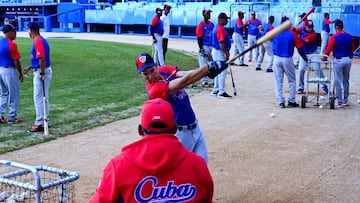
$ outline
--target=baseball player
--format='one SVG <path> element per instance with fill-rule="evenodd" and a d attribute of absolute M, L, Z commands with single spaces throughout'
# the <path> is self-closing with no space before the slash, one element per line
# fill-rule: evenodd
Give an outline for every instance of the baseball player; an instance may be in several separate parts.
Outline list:
<path fill-rule="evenodd" d="M 285 98 L 283 94 L 283 85 L 284 73 L 288 79 L 289 92 L 288 103 L 288 108 L 297 107 L 300 105 L 296 103 L 296 79 L 293 59 L 292 59 L 294 52 L 294 47 L 296 47 L 300 55 L 304 61 L 308 60 L 303 48 L 303 44 L 298 35 L 290 30 L 286 30 L 273 38 L 274 62 L 274 69 L 275 89 L 276 97 L 278 104 L 280 108 L 285 108 Z M 281 22 L 285 22 L 289 18 L 284 15 L 281 19 Z"/>
<path fill-rule="evenodd" d="M 168 15 L 169 14 L 172 7 L 170 5 L 166 4 L 164 6 L 164 15 L 161 16 L 161 20 L 163 23 L 164 29 L 164 33 L 162 37 L 163 43 L 162 41 L 163 48 L 164 62 L 165 60 L 168 44 L 168 40 L 170 36 L 170 23 Z"/>
<path fill-rule="evenodd" d="M 21 67 L 20 58 L 21 57 L 16 43 L 12 41 L 16 39 L 16 32 L 15 28 L 12 24 L 8 24 L 3 27 L 4 38 L 0 39 L 0 88 L 1 92 L 0 105 L 0 123 L 18 123 L 22 122 L 22 119 L 16 117 L 18 112 L 18 107 L 20 92 L 20 82 L 23 82 L 23 75 Z M 7 120 L 3 117 L 6 111 L 7 106 L 9 107 Z"/>
<path fill-rule="evenodd" d="M 312 20 L 307 20 L 304 27 L 300 29 L 297 29 L 299 36 L 302 41 L 304 45 L 304 50 L 307 55 L 308 59 L 312 55 L 317 53 L 317 44 L 316 33 L 314 30 L 314 25 Z M 307 61 L 303 60 L 303 58 L 300 58 L 299 65 L 299 86 L 297 91 L 298 95 L 304 93 L 304 77 L 307 66 Z M 317 71 L 316 72 L 320 78 L 323 78 L 324 76 L 319 63 L 314 63 L 314 67 Z M 322 88 L 322 89 L 325 94 L 328 94 L 328 90 L 327 86 L 323 83 Z M 317 60 L 314 56 L 315 60 Z"/>
<path fill-rule="evenodd" d="M 212 47 L 213 45 L 212 53 L 212 57 L 215 62 L 218 66 L 222 66 L 228 59 L 229 61 L 229 52 L 231 48 L 231 41 L 230 37 L 228 33 L 225 29 L 224 27 L 228 22 L 229 16 L 228 18 L 227 14 L 223 12 L 219 14 L 218 19 L 218 23 L 214 29 L 212 35 Z M 225 87 L 226 71 L 224 71 L 214 78 L 214 86 L 211 95 L 215 96 L 215 95 L 219 98 L 231 98 L 232 96 L 227 94 L 225 91 Z"/>
<path fill-rule="evenodd" d="M 162 98 L 171 103 L 175 114 L 175 122 L 177 125 L 177 130 L 176 135 L 184 146 L 189 150 L 194 152 L 203 158 L 208 163 L 208 155 L 205 140 L 202 132 L 190 103 L 189 97 L 183 88 L 199 80 L 206 75 L 213 78 L 221 72 L 226 69 L 226 65 L 220 67 L 213 63 L 207 64 L 197 69 L 189 71 L 181 71 L 175 66 L 172 67 L 168 66 L 162 66 L 158 67 L 154 62 L 153 58 L 147 53 L 143 53 L 138 55 L 135 60 L 138 72 L 146 81 L 146 88 L 149 99 Z"/>
<path fill-rule="evenodd" d="M 23 73 L 26 74 L 29 70 L 33 71 L 34 100 L 36 115 L 36 119 L 34 125 L 28 132 L 44 132 L 44 108 L 43 101 L 44 91 L 45 89 L 46 103 L 46 112 L 48 120 L 50 127 L 49 110 L 49 88 L 52 78 L 52 73 L 50 57 L 50 47 L 46 39 L 40 35 L 40 29 L 38 24 L 34 22 L 30 22 L 27 27 L 29 36 L 33 39 L 33 44 L 31 48 L 30 57 L 30 65 L 24 68 Z"/>
<path fill-rule="evenodd" d="M 321 40 L 321 52 L 319 53 L 324 54 L 325 52 L 325 50 L 327 46 L 329 38 L 330 28 L 330 24 L 334 22 L 329 19 L 330 18 L 329 13 L 324 13 L 324 19 L 322 23 Z"/>
<path fill-rule="evenodd" d="M 142 202 L 198 202 L 211 203 L 213 198 L 214 186 L 208 167 L 203 159 L 185 148 L 174 135 L 177 129 L 174 119 L 174 113 L 171 104 L 160 98 L 144 102 L 141 113 L 141 123 L 138 127 L 139 134 L 143 138 L 122 148 L 121 153 L 110 160 L 103 171 L 102 179 L 89 203 Z"/>
<path fill-rule="evenodd" d="M 263 44 L 259 46 L 259 50 L 260 54 L 258 58 L 256 66 L 256 70 L 261 70 L 261 66 L 265 55 L 265 50 L 266 52 L 269 60 L 268 64 L 266 68 L 266 72 L 273 72 L 272 68 L 273 64 L 273 54 L 272 41 L 270 40 L 263 43 Z M 267 35 L 265 34 L 275 28 L 273 26 L 274 20 L 274 16 L 269 16 L 268 21 L 264 26 L 259 25 L 260 35 L 261 37 L 265 35 Z"/>
<path fill-rule="evenodd" d="M 247 25 L 248 35 L 248 40 L 247 38 L 248 43 L 249 48 L 250 47 L 254 45 L 255 45 L 256 42 L 259 35 L 259 26 L 263 24 L 262 23 L 257 17 L 256 19 L 256 14 L 253 10 L 251 13 L 251 18 L 244 23 Z M 253 56 L 253 52 L 251 49 L 249 52 L 249 62 L 252 62 Z M 257 59 L 259 55 L 259 50 L 257 46 L 256 50 L 255 59 Z"/>
<path fill-rule="evenodd" d="M 164 33 L 164 27 L 163 23 L 161 19 L 162 13 L 163 10 L 161 8 L 157 8 L 156 11 L 156 15 L 152 20 L 150 30 L 151 34 L 153 38 L 154 52 L 154 59 L 158 64 L 162 66 L 166 64 L 164 62 L 163 43 L 163 39 L 162 37 Z"/>
<path fill-rule="evenodd" d="M 244 16 L 244 12 L 240 11 L 238 13 L 238 18 L 234 27 L 233 38 L 234 44 L 235 44 L 233 57 L 238 54 L 243 52 L 245 50 L 243 38 L 244 30 L 247 25 L 246 26 L 243 22 Z M 241 56 L 239 59 L 239 66 L 248 66 L 248 65 L 244 63 L 244 56 Z M 235 63 L 231 63 L 231 65 L 235 65 Z"/>
<path fill-rule="evenodd" d="M 341 20 L 337 19 L 334 23 L 336 33 L 331 36 L 324 55 L 328 55 L 332 52 L 334 59 L 333 63 L 335 83 L 335 88 L 337 99 L 337 107 L 347 106 L 349 105 L 348 101 L 349 93 L 349 81 L 353 55 L 354 49 L 355 48 L 352 35 L 344 31 L 343 28 L 344 26 Z"/>
<path fill-rule="evenodd" d="M 199 51 L 198 58 L 200 67 L 204 66 L 204 65 L 210 61 L 212 61 L 211 53 L 212 49 L 212 32 L 214 28 L 214 24 L 210 21 L 212 11 L 209 9 L 204 9 L 202 13 L 204 19 L 197 25 L 196 29 L 197 43 L 198 41 Z M 208 77 L 206 76 L 201 79 L 203 88 L 204 87 L 209 87 L 208 81 Z"/>
<path fill-rule="evenodd" d="M 307 20 L 307 18 L 303 21 L 303 25 L 301 27 L 297 28 L 293 28 L 293 31 L 298 33 L 297 29 L 298 30 L 300 30 L 305 27 L 305 24 Z M 294 63 L 295 69 L 298 69 L 300 57 L 302 56 L 298 56 L 298 57 Z M 298 18 L 302 19 L 306 14 L 307 13 L 303 13 L 297 17 L 300 17 Z"/>

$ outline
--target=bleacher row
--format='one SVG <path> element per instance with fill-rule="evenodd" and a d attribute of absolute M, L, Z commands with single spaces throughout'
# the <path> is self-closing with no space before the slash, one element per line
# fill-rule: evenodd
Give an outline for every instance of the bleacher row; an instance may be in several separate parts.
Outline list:
<path fill-rule="evenodd" d="M 188 2 L 184 4 L 179 4 L 171 2 L 165 2 L 173 7 L 169 15 L 171 26 L 175 26 L 180 28 L 177 34 L 180 38 L 182 36 L 181 27 L 194 27 L 203 19 L 202 12 L 203 9 L 212 9 L 211 20 L 217 23 L 217 17 L 220 12 L 226 12 L 231 18 L 226 28 L 232 28 L 236 22 L 237 16 L 237 12 L 241 10 L 246 12 L 245 19 L 250 18 L 249 11 L 255 11 L 257 15 L 263 22 L 267 22 L 267 18 L 270 14 L 275 16 L 275 25 L 278 25 L 282 15 L 288 16 L 294 25 L 298 22 L 300 14 L 309 10 L 312 6 L 312 1 L 308 0 L 299 2 L 287 0 L 283 0 L 278 5 L 267 3 L 254 3 L 248 2 L 244 3 L 228 2 L 219 2 L 216 6 L 209 2 Z M 85 23 L 89 25 L 92 24 L 112 24 L 117 26 L 126 25 L 150 25 L 152 19 L 155 15 L 155 8 L 162 7 L 166 3 L 129 2 L 127 3 L 118 3 L 114 5 L 100 9 L 89 9 L 85 10 Z M 349 0 L 345 1 L 333 0 L 326 0 L 322 3 L 326 6 L 317 7 L 316 11 L 309 18 L 313 20 L 315 25 L 315 29 L 320 32 L 324 12 L 330 12 L 330 19 L 341 18 L 345 24 L 345 29 L 355 36 L 360 36 L 360 4 L 360 0 Z M 119 31 L 119 29 L 115 29 L 115 32 Z M 332 27 L 332 32 L 334 31 Z"/>

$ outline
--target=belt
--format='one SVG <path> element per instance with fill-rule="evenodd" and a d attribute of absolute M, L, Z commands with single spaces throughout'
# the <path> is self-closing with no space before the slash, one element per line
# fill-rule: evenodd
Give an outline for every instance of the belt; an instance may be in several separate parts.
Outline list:
<path fill-rule="evenodd" d="M 39 69 L 41 68 L 39 67 L 31 69 L 34 71 L 32 72 L 35 72 Z M 49 68 L 50 67 L 46 67 L 45 69 Z"/>
<path fill-rule="evenodd" d="M 196 128 L 197 126 L 197 121 L 194 122 L 194 123 L 187 125 L 179 125 L 177 126 L 179 131 L 187 130 L 191 130 Z"/>
<path fill-rule="evenodd" d="M 0 66 L 0 68 L 11 68 L 13 67 L 4 66 Z"/>
<path fill-rule="evenodd" d="M 335 57 L 335 59 L 338 59 L 347 58 L 347 56 L 343 57 Z"/>

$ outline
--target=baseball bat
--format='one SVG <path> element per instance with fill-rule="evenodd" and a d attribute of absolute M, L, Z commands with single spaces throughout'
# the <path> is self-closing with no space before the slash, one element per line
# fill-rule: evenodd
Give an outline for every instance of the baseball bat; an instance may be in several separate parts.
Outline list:
<path fill-rule="evenodd" d="M 306 19 L 307 19 L 307 17 L 315 11 L 315 7 L 312 7 L 306 14 L 306 15 L 301 18 L 303 19 L 300 19 L 296 26 L 296 27 L 302 22 Z"/>
<path fill-rule="evenodd" d="M 233 91 L 234 96 L 238 95 L 237 94 L 235 85 L 233 77 L 232 68 L 231 70 L 231 65 L 229 66 L 231 78 L 232 81 Z"/>
<path fill-rule="evenodd" d="M 45 82 L 43 79 L 42 83 L 43 87 L 43 115 L 44 119 L 43 117 L 44 121 L 44 135 L 48 135 L 49 134 L 48 121 L 47 114 L 46 101 L 45 86 Z"/>
<path fill-rule="evenodd" d="M 271 40 L 272 39 L 277 35 L 285 30 L 290 28 L 292 25 L 290 21 L 288 20 L 284 22 L 279 26 L 270 31 L 265 35 L 258 40 L 257 41 L 254 45 L 248 48 L 241 53 L 238 54 L 231 59 L 230 59 L 225 63 L 229 64 L 233 62 L 237 59 L 244 55 L 251 50 L 262 44 L 267 41 Z"/>

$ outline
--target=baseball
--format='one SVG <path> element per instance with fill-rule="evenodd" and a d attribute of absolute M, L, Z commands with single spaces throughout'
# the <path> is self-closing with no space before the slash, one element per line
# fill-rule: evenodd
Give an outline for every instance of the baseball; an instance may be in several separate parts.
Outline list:
<path fill-rule="evenodd" d="M 319 108 L 322 109 L 325 107 L 322 105 L 320 105 Z"/>
<path fill-rule="evenodd" d="M 275 117 L 275 113 L 271 113 L 270 115 L 271 117 Z"/>
<path fill-rule="evenodd" d="M 324 96 L 320 96 L 320 100 L 324 100 L 326 98 Z"/>
<path fill-rule="evenodd" d="M 357 100 L 357 103 L 360 104 L 360 100 Z"/>

